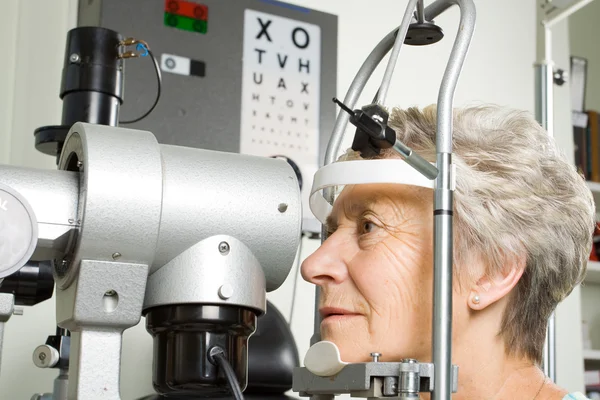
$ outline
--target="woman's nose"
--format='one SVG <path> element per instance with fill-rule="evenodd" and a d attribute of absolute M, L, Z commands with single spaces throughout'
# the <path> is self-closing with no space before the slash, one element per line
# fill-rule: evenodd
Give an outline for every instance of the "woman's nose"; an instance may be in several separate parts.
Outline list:
<path fill-rule="evenodd" d="M 344 254 L 343 243 L 341 239 L 342 232 L 338 231 L 329 237 L 314 253 L 304 260 L 301 267 L 301 271 L 303 279 L 316 285 L 321 286 L 328 283 L 341 283 L 348 275 L 347 267 L 343 255 Z"/>

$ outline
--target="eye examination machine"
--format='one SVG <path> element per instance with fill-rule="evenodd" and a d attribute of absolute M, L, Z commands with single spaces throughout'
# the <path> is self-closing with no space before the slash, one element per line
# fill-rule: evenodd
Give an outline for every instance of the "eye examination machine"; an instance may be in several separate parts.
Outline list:
<path fill-rule="evenodd" d="M 272 0 L 121 0 L 80 0 L 77 27 L 67 33 L 61 80 L 62 121 L 50 121 L 32 133 L 37 150 L 56 159 L 55 171 L 0 165 L 0 351 L 12 344 L 1 340 L 5 324 L 10 325 L 15 306 L 32 306 L 56 296 L 56 332 L 47 332 L 48 340 L 32 351 L 36 367 L 56 369 L 55 386 L 31 398 L 42 400 L 120 400 L 122 333 L 145 317 L 146 330 L 153 339 L 153 394 L 147 399 L 233 398 L 261 399 L 298 397 L 329 400 L 342 393 L 369 399 L 417 399 L 424 391 L 437 400 L 448 400 L 458 389 L 459 367 L 451 363 L 452 301 L 452 220 L 455 171 L 452 165 L 452 113 L 454 92 L 475 31 L 476 13 L 474 0 L 408 0 L 405 14 L 367 56 L 343 100 L 336 98 L 338 19 L 334 15 Z M 303 235 L 326 240 L 325 221 L 339 186 L 366 182 L 407 183 L 434 189 L 434 255 L 433 362 L 410 359 L 381 363 L 376 352 L 371 363 L 345 363 L 334 343 L 319 341 L 319 312 L 315 312 L 315 331 L 308 354 L 299 356 L 290 329 L 266 296 L 283 284 L 295 262 Z M 388 125 L 387 94 L 401 46 L 424 46 L 443 40 L 454 41 L 437 100 L 437 162 L 430 163 L 399 140 Z M 401 157 L 374 174 L 365 174 L 351 162 L 335 164 L 349 122 L 352 126 L 352 147 L 366 157 L 391 148 Z M 389 54 L 383 78 L 372 104 L 358 105 L 358 99 L 372 74 Z M 453 6 L 460 8 L 459 32 L 446 32 L 434 19 Z M 552 86 L 552 66 L 541 66 L 539 84 Z"/>

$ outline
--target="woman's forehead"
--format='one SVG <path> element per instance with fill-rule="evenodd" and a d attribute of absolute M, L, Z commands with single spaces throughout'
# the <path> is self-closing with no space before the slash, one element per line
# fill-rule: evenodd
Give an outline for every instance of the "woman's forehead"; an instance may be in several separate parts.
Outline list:
<path fill-rule="evenodd" d="M 340 213 L 352 215 L 362 213 L 365 209 L 369 209 L 375 206 L 382 207 L 391 206 L 395 207 L 423 201 L 423 190 L 432 193 L 432 190 L 412 186 L 393 184 L 363 184 L 361 185 L 349 185 L 345 187 L 334 203 L 331 216 L 335 217 Z"/>

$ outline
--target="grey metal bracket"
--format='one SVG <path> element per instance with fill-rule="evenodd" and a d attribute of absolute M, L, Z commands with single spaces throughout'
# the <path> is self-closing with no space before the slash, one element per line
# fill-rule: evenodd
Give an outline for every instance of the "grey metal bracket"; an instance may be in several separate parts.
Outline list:
<path fill-rule="evenodd" d="M 94 399 L 121 400 L 119 387 L 120 379 L 120 362 L 123 331 L 137 324 L 140 321 L 149 265 L 91 260 L 82 260 L 72 285 L 65 289 L 58 289 L 57 294 L 57 321 L 59 326 L 69 330 L 71 334 L 71 342 L 69 366 L 68 399 Z"/>
<path fill-rule="evenodd" d="M 4 331 L 4 326 L 5 324 L 13 314 L 14 310 L 14 295 L 6 293 L 0 293 L 0 364 L 1 366 L 2 354 L 2 350 Z"/>
<path fill-rule="evenodd" d="M 370 399 L 418 399 L 418 392 L 432 392 L 434 388 L 434 365 L 430 363 L 419 363 L 413 360 L 407 360 L 402 362 L 376 362 L 347 364 L 337 375 L 325 377 L 315 375 L 306 368 L 302 367 L 295 369 L 293 375 L 293 391 L 298 392 L 300 396 L 307 397 L 312 396 L 316 399 L 334 395 L 349 394 L 353 397 L 360 397 Z M 458 388 L 458 366 L 452 365 L 452 392 L 456 392 Z"/>

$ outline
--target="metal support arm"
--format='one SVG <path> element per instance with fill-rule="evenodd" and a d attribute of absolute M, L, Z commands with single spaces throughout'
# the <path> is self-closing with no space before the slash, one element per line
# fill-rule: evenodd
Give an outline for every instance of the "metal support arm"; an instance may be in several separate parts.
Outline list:
<path fill-rule="evenodd" d="M 4 325 L 10 318 L 13 315 L 15 299 L 13 294 L 4 293 L 0 293 L 0 366 L 1 368 L 2 355 L 2 351 L 4 331 Z"/>
<path fill-rule="evenodd" d="M 434 365 L 427 363 L 417 363 L 412 360 L 406 360 L 402 362 L 375 362 L 350 364 L 345 367 L 337 374 L 331 377 L 323 377 L 314 375 L 307 368 L 297 368 L 294 372 L 294 379 L 293 390 L 297 392 L 302 396 L 312 396 L 311 400 L 317 400 L 330 394 L 350 394 L 354 397 L 363 397 L 371 399 L 384 398 L 403 399 L 418 399 L 418 392 L 432 392 L 434 388 Z M 458 367 L 454 366 L 452 370 L 451 383 L 451 392 L 456 392 L 458 388 Z"/>
<path fill-rule="evenodd" d="M 122 335 L 124 330 L 137 324 L 141 317 L 148 272 L 148 265 L 83 260 L 80 266 L 78 275 L 74 283 L 65 290 L 59 290 L 57 294 L 58 325 L 71 331 L 71 342 L 69 372 L 68 399 L 101 399 L 120 400 L 119 388 Z"/>

